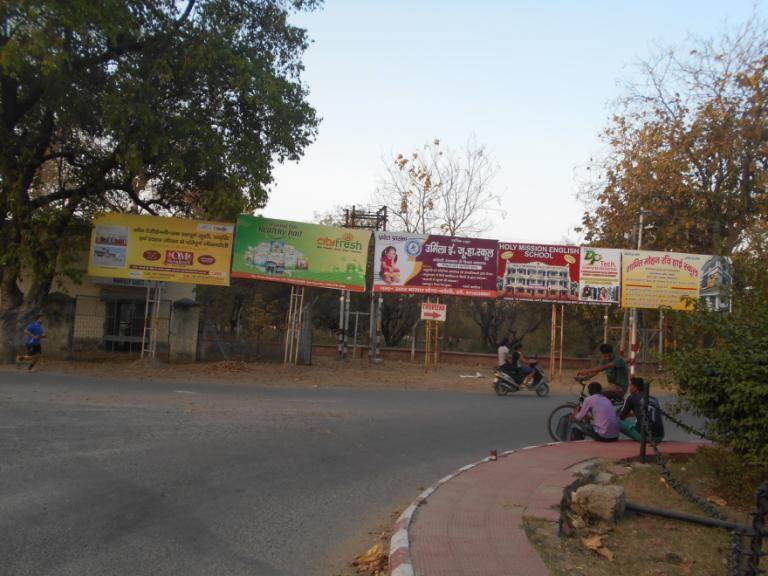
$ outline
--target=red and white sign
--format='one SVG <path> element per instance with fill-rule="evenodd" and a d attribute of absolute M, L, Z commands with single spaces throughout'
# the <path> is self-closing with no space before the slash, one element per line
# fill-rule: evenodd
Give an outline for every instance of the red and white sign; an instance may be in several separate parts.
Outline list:
<path fill-rule="evenodd" d="M 447 304 L 433 303 L 425 302 L 421 304 L 421 320 L 428 320 L 444 322 L 446 321 Z"/>
<path fill-rule="evenodd" d="M 175 250 L 166 250 L 165 257 L 165 265 L 182 266 L 192 266 L 194 263 L 194 253 L 189 251 Z"/>

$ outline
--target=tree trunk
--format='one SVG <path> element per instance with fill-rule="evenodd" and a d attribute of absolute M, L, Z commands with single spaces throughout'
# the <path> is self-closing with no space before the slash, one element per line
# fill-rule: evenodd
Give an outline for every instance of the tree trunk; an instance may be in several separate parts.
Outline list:
<path fill-rule="evenodd" d="M 24 295 L 19 289 L 16 276 L 12 269 L 5 269 L 3 276 L 0 306 L 0 362 L 5 363 L 12 363 L 20 349 L 23 342 L 24 327 L 39 313 L 44 313 L 44 304 L 50 290 L 52 282 L 52 275 L 40 281 L 34 283 Z"/>
<path fill-rule="evenodd" d="M 413 326 L 419 319 L 419 302 L 416 298 L 409 296 L 401 296 L 385 297 L 381 312 L 382 332 L 386 345 L 390 347 L 394 347 L 398 345 L 405 336 L 409 334 Z"/>
<path fill-rule="evenodd" d="M 18 320 L 20 309 L 23 303 L 23 295 L 20 291 L 16 282 L 17 278 L 13 267 L 7 265 L 3 268 L 0 292 L 0 362 L 5 363 L 13 362 L 20 343 L 21 336 L 18 329 Z"/>

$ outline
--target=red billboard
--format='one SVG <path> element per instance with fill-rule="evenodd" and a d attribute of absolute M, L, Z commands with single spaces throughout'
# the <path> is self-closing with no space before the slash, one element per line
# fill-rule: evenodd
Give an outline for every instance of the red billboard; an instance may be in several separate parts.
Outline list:
<path fill-rule="evenodd" d="M 495 298 L 497 294 L 496 279 L 497 255 L 497 241 L 491 240 L 434 235 L 425 235 L 391 232 L 376 232 L 373 292 L 425 294 L 439 294 Z"/>
<path fill-rule="evenodd" d="M 501 242 L 498 249 L 499 253 L 497 273 L 499 296 L 506 299 L 519 300 L 529 300 L 549 302 L 579 302 L 580 252 L 580 247 L 576 246 L 530 244 L 526 243 L 507 243 Z"/>

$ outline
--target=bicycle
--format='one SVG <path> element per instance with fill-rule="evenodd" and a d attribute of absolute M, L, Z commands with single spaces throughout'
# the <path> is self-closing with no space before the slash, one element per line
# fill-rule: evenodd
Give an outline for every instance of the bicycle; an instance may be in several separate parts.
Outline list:
<path fill-rule="evenodd" d="M 585 376 L 577 376 L 573 379 L 581 385 L 581 391 L 577 400 L 560 405 L 553 409 L 548 418 L 548 431 L 552 440 L 560 442 L 566 441 L 570 441 L 571 415 L 575 409 L 580 409 L 584 401 L 589 396 L 586 392 L 589 377 Z M 623 406 L 623 399 L 611 399 L 612 404 L 616 407 L 617 411 Z"/>

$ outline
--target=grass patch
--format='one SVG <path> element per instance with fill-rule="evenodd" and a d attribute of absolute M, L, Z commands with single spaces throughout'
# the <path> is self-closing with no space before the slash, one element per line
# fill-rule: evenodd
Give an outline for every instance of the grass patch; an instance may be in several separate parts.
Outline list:
<path fill-rule="evenodd" d="M 550 522 L 526 519 L 524 527 L 531 541 L 554 576 L 613 576 L 618 573 L 622 576 L 671 576 L 684 575 L 719 576 L 725 573 L 730 552 L 730 535 L 727 531 L 664 518 L 628 513 L 619 523 L 602 537 L 602 543 L 614 556 L 610 560 L 587 548 L 581 539 L 589 535 L 584 531 L 575 536 L 561 538 L 553 533 Z M 734 520 L 743 523 L 751 522 L 749 515 L 754 506 L 754 490 L 765 477 L 762 471 L 752 466 L 747 471 L 730 461 L 730 457 L 718 448 L 708 448 L 689 458 L 678 458 L 669 462 L 673 475 L 690 486 L 697 495 L 708 500 Z M 642 504 L 705 516 L 704 512 L 666 484 L 657 466 L 633 466 L 631 472 L 615 481 L 624 485 L 627 500 Z M 743 542 L 743 551 L 749 549 L 746 538 Z M 728 475 L 721 475 L 724 465 Z"/>

